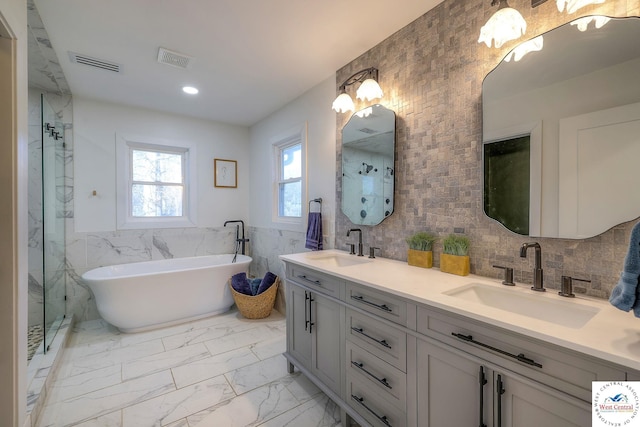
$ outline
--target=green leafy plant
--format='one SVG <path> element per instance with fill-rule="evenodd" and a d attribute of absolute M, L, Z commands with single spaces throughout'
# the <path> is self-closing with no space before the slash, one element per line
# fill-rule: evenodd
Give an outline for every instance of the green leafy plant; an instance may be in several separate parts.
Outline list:
<path fill-rule="evenodd" d="M 451 234 L 443 240 L 443 253 L 453 255 L 460 256 L 464 256 L 468 255 L 470 243 L 469 239 L 465 236 Z"/>
<path fill-rule="evenodd" d="M 418 232 L 406 239 L 410 249 L 422 251 L 432 251 L 433 243 L 438 240 L 435 235 L 429 232 L 421 231 L 423 232 Z"/>

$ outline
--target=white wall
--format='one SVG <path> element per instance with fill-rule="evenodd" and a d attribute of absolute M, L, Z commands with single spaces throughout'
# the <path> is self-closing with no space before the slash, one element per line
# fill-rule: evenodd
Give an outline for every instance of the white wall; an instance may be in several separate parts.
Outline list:
<path fill-rule="evenodd" d="M 249 210 L 249 132 L 247 128 L 178 116 L 170 114 L 74 97 L 74 167 L 75 231 L 116 231 L 116 167 L 115 148 L 116 134 L 133 135 L 151 139 L 156 138 L 167 141 L 188 141 L 195 144 L 197 156 L 198 192 L 197 227 L 219 227 L 228 219 L 247 219 Z M 213 187 L 213 158 L 238 160 L 238 187 L 234 189 Z M 97 196 L 91 196 L 95 189 Z"/>
<path fill-rule="evenodd" d="M 0 195 L 3 201 L 0 213 L 0 293 L 0 362 L 0 426 L 21 427 L 25 419 L 26 409 L 26 377 L 27 353 L 26 349 L 27 311 L 27 229 L 28 207 L 27 199 L 28 165 L 27 18 L 27 9 L 25 0 L 3 0 L 0 4 Z"/>
<path fill-rule="evenodd" d="M 251 128 L 250 221 L 250 253 L 254 261 L 251 265 L 251 273 L 259 277 L 270 271 L 282 277 L 284 273 L 279 255 L 305 251 L 305 242 L 307 221 L 305 216 L 302 224 L 294 229 L 272 222 L 273 198 L 273 139 L 290 130 L 307 123 L 307 200 L 303 201 L 303 210 L 308 210 L 308 200 L 321 197 L 323 201 L 322 205 L 324 249 L 334 248 L 335 234 L 336 190 L 335 186 L 336 156 L 336 114 L 331 108 L 331 104 L 336 95 L 335 74 L 281 109 Z M 276 309 L 284 313 L 284 292 L 281 286 L 276 303 Z"/>
<path fill-rule="evenodd" d="M 333 75 L 261 122 L 251 127 L 251 172 L 250 193 L 251 201 L 250 224 L 255 227 L 264 227 L 279 228 L 278 224 L 272 222 L 273 196 L 273 162 L 272 139 L 285 132 L 307 122 L 307 193 L 308 199 L 322 198 L 323 230 L 328 239 L 329 244 L 333 245 L 335 206 L 335 198 L 336 120 L 335 113 L 331 108 L 331 104 L 336 95 L 335 84 L 335 75 Z M 308 201 L 303 201 L 304 209 L 308 208 Z M 299 231 L 306 231 L 306 218 L 304 225 Z"/>

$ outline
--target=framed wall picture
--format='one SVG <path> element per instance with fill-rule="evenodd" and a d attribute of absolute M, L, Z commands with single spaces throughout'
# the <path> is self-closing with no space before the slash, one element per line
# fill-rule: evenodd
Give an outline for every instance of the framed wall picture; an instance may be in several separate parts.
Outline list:
<path fill-rule="evenodd" d="M 237 161 L 233 160 L 219 159 L 214 159 L 214 187 L 233 188 L 237 188 Z"/>

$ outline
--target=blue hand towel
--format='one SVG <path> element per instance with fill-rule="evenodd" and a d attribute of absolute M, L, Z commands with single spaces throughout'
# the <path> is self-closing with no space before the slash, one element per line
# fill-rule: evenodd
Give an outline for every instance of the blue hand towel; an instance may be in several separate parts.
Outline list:
<path fill-rule="evenodd" d="M 268 271 L 265 275 L 260 284 L 257 291 L 256 295 L 260 294 L 265 291 L 275 283 L 277 276 L 274 274 Z"/>
<path fill-rule="evenodd" d="M 629 311 L 633 308 L 635 317 L 640 317 L 640 289 L 638 282 L 640 275 L 640 221 L 632 228 L 630 239 L 629 249 L 624 262 L 624 268 L 619 281 L 613 290 L 609 300 L 610 303 L 617 308 L 624 311 Z"/>
<path fill-rule="evenodd" d="M 308 226 L 307 230 L 305 248 L 313 250 L 323 250 L 322 221 L 322 217 L 320 212 L 310 212 L 308 216 Z"/>
<path fill-rule="evenodd" d="M 232 276 L 231 281 L 231 285 L 233 289 L 240 293 L 248 295 L 252 295 L 251 290 L 250 284 L 246 276 L 246 272 L 242 272 L 236 274 Z"/>
<path fill-rule="evenodd" d="M 259 286 L 262 281 L 262 279 L 260 278 L 255 278 L 249 280 L 251 292 L 252 297 L 253 296 L 257 295 Z"/>

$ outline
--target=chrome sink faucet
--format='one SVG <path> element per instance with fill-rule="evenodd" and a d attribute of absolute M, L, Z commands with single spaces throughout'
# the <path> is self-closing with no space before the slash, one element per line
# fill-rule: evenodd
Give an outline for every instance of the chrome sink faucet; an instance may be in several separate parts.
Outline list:
<path fill-rule="evenodd" d="M 362 234 L 362 230 L 358 228 L 354 228 L 349 230 L 348 230 L 346 235 L 349 237 L 351 232 L 357 232 L 359 233 L 358 240 L 358 249 L 357 256 L 363 256 L 363 251 Z"/>
<path fill-rule="evenodd" d="M 520 257 L 526 258 L 527 254 L 527 249 L 531 247 L 535 248 L 535 263 L 533 273 L 533 286 L 530 288 L 535 291 L 544 292 L 545 290 L 543 283 L 543 271 L 541 263 L 541 248 L 538 242 L 532 242 L 530 243 L 525 243 L 521 246 L 520 251 Z"/>

